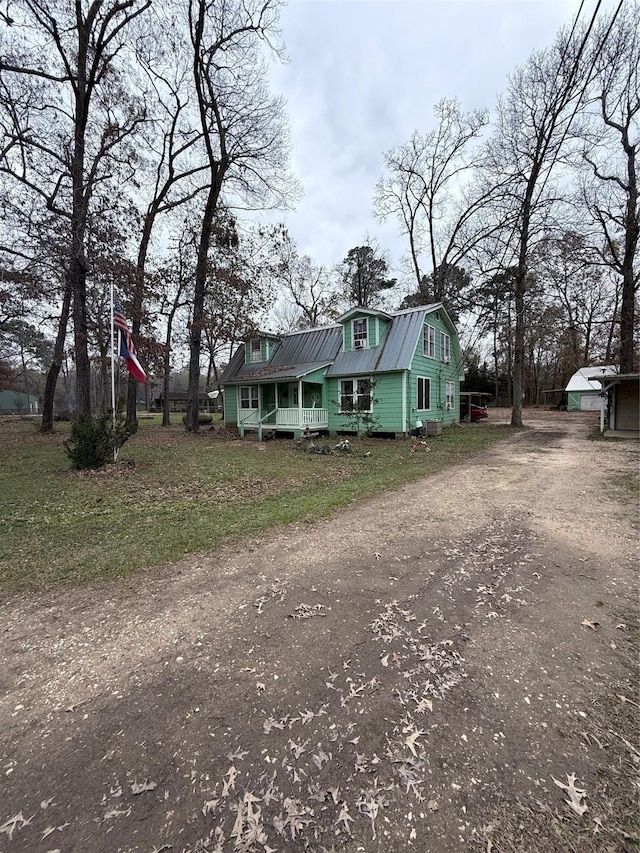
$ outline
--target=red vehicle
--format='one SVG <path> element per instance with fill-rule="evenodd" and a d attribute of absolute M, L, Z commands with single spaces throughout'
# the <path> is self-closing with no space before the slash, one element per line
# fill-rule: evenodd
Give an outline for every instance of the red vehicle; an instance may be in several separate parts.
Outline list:
<path fill-rule="evenodd" d="M 476 402 L 473 402 L 469 396 L 465 396 L 461 393 L 460 406 L 460 420 L 467 422 L 476 422 L 480 420 L 488 418 L 488 414 L 486 406 L 482 405 L 476 397 Z"/>

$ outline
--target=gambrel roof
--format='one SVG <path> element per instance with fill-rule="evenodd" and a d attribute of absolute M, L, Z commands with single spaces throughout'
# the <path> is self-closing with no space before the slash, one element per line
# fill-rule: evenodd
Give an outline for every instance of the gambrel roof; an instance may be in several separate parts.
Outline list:
<path fill-rule="evenodd" d="M 456 334 L 455 328 L 442 303 L 434 304 L 390 312 L 355 307 L 340 317 L 338 323 L 328 326 L 294 332 L 284 335 L 276 351 L 268 362 L 246 363 L 244 345 L 237 350 L 220 378 L 220 385 L 244 383 L 252 381 L 298 379 L 319 369 L 327 368 L 327 376 L 345 376 L 409 370 L 428 315 L 439 314 L 452 334 Z M 343 347 L 343 323 L 356 316 L 380 317 L 389 323 L 377 346 L 345 351 Z"/>
<path fill-rule="evenodd" d="M 577 370 L 571 378 L 566 386 L 565 391 L 570 392 L 589 392 L 595 394 L 599 393 L 601 389 L 601 384 L 599 380 L 607 374 L 616 374 L 619 369 L 615 366 L 597 366 L 595 367 L 583 367 Z"/>

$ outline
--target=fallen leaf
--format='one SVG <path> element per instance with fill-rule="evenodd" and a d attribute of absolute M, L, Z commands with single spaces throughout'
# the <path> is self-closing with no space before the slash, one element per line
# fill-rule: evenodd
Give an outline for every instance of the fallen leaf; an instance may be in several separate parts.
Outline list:
<path fill-rule="evenodd" d="M 9 840 L 12 840 L 13 835 L 16 830 L 19 830 L 31 823 L 32 818 L 28 819 L 24 818 L 22 811 L 21 812 L 8 819 L 0 828 L 0 834 L 7 834 Z"/>
<path fill-rule="evenodd" d="M 81 706 L 89 701 L 89 697 L 76 703 L 74 703 L 67 707 L 65 709 L 66 712 L 74 712 L 76 708 L 77 708 Z"/>
<path fill-rule="evenodd" d="M 349 813 L 348 807 L 346 803 L 343 803 L 340 814 L 339 815 L 337 821 L 338 824 L 343 823 L 344 825 L 343 831 L 350 835 L 351 835 L 350 827 L 349 826 L 349 822 L 353 822 L 354 820 Z"/>
<path fill-rule="evenodd" d="M 556 779 L 552 776 L 551 778 L 557 786 L 566 791 L 568 798 L 564 801 L 578 816 L 582 816 L 587 810 L 587 804 L 582 802 L 586 796 L 586 791 L 575 786 L 576 777 L 575 774 L 567 775 L 568 784 L 566 785 Z"/>
<path fill-rule="evenodd" d="M 424 730 L 420 729 L 413 732 L 405 738 L 404 742 L 409 748 L 414 756 L 417 757 L 417 754 L 415 748 L 415 744 L 418 738 L 424 735 Z"/>
<path fill-rule="evenodd" d="M 134 782 L 130 787 L 132 795 L 138 795 L 144 792 L 153 790 L 157 788 L 157 783 L 145 780 L 141 783 Z"/>
<path fill-rule="evenodd" d="M 218 805 L 219 801 L 218 799 L 211 799 L 213 800 L 206 801 L 203 806 L 201 811 L 203 815 L 207 815 L 214 812 L 217 805 Z"/>
<path fill-rule="evenodd" d="M 585 618 L 586 619 L 583 619 L 581 624 L 586 627 L 588 627 L 594 630 L 598 627 L 599 627 L 600 623 L 596 621 L 591 621 Z"/>

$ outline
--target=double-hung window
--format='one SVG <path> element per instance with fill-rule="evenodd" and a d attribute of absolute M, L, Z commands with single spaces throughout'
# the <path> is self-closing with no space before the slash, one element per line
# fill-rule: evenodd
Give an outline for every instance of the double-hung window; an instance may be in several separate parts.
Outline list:
<path fill-rule="evenodd" d="M 354 349 L 365 348 L 368 346 L 368 318 L 361 318 L 357 319 L 354 319 L 352 323 L 353 347 Z"/>
<path fill-rule="evenodd" d="M 435 358 L 435 328 L 428 324 L 423 325 L 423 356 L 430 358 Z"/>
<path fill-rule="evenodd" d="M 416 407 L 418 411 L 425 411 L 430 409 L 430 379 L 426 377 L 419 377 L 417 379 L 417 405 Z"/>
<path fill-rule="evenodd" d="M 451 359 L 451 338 L 447 333 L 441 332 L 440 337 L 440 358 L 441 362 L 450 363 Z"/>
<path fill-rule="evenodd" d="M 254 363 L 262 361 L 261 348 L 261 339 L 252 339 L 250 343 L 250 359 L 251 363 Z"/>
<path fill-rule="evenodd" d="M 259 405 L 258 386 L 240 386 L 240 407 L 243 409 L 258 409 Z"/>
<path fill-rule="evenodd" d="M 343 413 L 349 413 L 354 411 L 365 412 L 371 412 L 371 384 L 369 379 L 346 379 L 340 381 L 340 411 Z"/>
<path fill-rule="evenodd" d="M 446 410 L 453 410 L 454 408 L 455 400 L 454 383 L 449 381 L 446 384 Z"/>

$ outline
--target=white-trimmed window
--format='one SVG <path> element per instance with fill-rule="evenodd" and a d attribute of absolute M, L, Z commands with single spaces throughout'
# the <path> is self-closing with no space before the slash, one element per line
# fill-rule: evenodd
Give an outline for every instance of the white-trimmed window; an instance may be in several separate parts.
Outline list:
<path fill-rule="evenodd" d="M 435 358 L 435 328 L 428 324 L 423 325 L 423 356 L 430 358 Z"/>
<path fill-rule="evenodd" d="M 447 333 L 441 332 L 440 335 L 440 360 L 445 363 L 450 363 L 451 359 L 451 337 Z"/>
<path fill-rule="evenodd" d="M 418 411 L 425 411 L 431 409 L 430 400 L 430 379 L 426 377 L 417 376 L 417 405 L 416 407 Z"/>
<path fill-rule="evenodd" d="M 446 382 L 446 410 L 453 410 L 455 402 L 454 382 Z"/>
<path fill-rule="evenodd" d="M 343 413 L 349 413 L 354 411 L 367 412 L 372 412 L 371 387 L 370 379 L 350 379 L 340 380 L 340 411 Z"/>
<path fill-rule="evenodd" d="M 245 409 L 259 409 L 259 401 L 258 386 L 240 386 L 240 408 Z"/>
<path fill-rule="evenodd" d="M 252 339 L 250 342 L 250 363 L 262 362 L 262 356 L 261 339 Z"/>
<path fill-rule="evenodd" d="M 352 321 L 352 331 L 353 349 L 368 348 L 368 318 L 357 318 Z"/>

